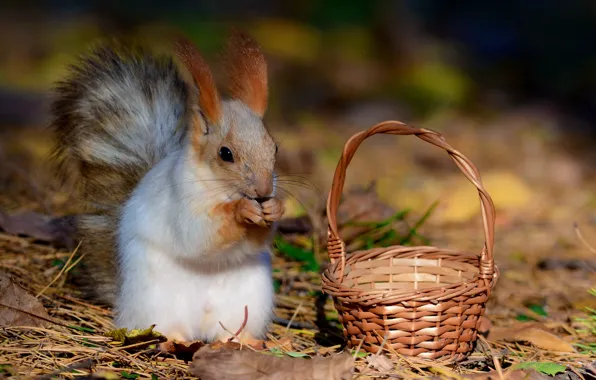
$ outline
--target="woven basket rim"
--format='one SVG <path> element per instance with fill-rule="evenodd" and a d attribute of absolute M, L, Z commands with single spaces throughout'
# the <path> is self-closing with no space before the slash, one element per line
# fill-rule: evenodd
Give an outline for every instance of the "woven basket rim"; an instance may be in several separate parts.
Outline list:
<path fill-rule="evenodd" d="M 444 248 L 437 246 L 430 245 L 410 246 L 395 244 L 397 245 L 393 245 L 384 247 L 375 247 L 368 249 L 360 249 L 352 251 L 346 251 L 346 264 L 353 258 L 358 254 L 366 252 L 371 252 L 379 250 L 382 251 L 386 251 L 391 249 L 402 248 L 412 250 L 422 250 L 424 249 L 441 251 L 441 253 L 456 256 L 475 258 L 481 259 L 481 254 L 472 253 L 471 251 L 467 250 L 463 250 L 455 248 Z"/>
<path fill-rule="evenodd" d="M 375 257 L 371 258 L 359 258 L 357 255 L 379 251 L 378 255 L 396 248 L 402 248 L 414 251 L 422 249 L 429 249 L 438 251 L 442 254 L 450 255 L 454 259 L 459 258 L 464 259 L 468 258 L 480 261 L 481 255 L 455 249 L 445 249 L 434 246 L 412 246 L 395 245 L 391 246 L 374 248 L 365 250 L 359 250 L 351 252 L 346 255 L 346 266 L 359 262 L 381 260 Z M 330 278 L 337 280 L 337 276 L 334 275 L 340 270 L 341 262 L 337 261 L 331 264 L 325 269 L 324 273 L 328 273 Z M 403 260 L 410 260 L 414 261 L 418 259 L 426 259 L 422 256 L 426 254 L 430 254 L 430 252 L 421 252 L 415 254 L 423 257 L 399 258 Z M 463 281 L 458 284 L 461 284 L 475 282 L 480 279 L 478 272 L 471 280 Z M 425 288 L 424 290 L 430 290 L 444 288 L 447 286 L 443 285 L 441 286 Z M 353 287 L 345 285 L 342 281 L 337 283 L 348 289 L 353 289 Z M 384 290 L 384 292 L 394 292 L 403 293 L 403 291 L 388 290 Z M 444 258 L 449 261 L 460 261 L 458 260 L 451 260 L 451 258 Z M 373 293 L 379 292 L 379 290 L 375 290 L 370 292 Z M 449 287 L 456 284 L 451 284 Z"/>
<path fill-rule="evenodd" d="M 345 282 L 338 281 L 336 274 L 339 270 L 340 263 L 336 262 L 329 265 L 323 273 L 323 282 L 334 285 L 345 291 L 351 291 L 358 292 L 359 296 L 375 295 L 382 294 L 386 296 L 392 296 L 399 295 L 404 296 L 408 294 L 421 294 L 439 291 L 449 289 L 456 289 L 474 283 L 485 284 L 485 279 L 483 279 L 477 274 L 472 278 L 468 280 L 463 280 L 457 283 L 426 288 L 417 290 L 413 289 L 403 290 L 405 289 L 369 289 L 358 289 L 353 286 L 346 285 Z M 497 278 L 495 277 L 488 287 L 493 288 L 496 283 Z"/>

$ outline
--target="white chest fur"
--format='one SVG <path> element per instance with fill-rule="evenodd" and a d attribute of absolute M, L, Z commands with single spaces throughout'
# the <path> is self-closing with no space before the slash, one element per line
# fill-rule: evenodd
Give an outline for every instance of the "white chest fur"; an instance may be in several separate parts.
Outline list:
<path fill-rule="evenodd" d="M 230 331 L 237 331 L 244 319 L 244 305 L 248 306 L 249 317 L 245 330 L 255 336 L 261 336 L 266 330 L 273 309 L 273 292 L 268 247 L 255 247 L 243 241 L 224 251 L 210 250 L 210 244 L 219 226 L 209 219 L 208 210 L 217 203 L 226 200 L 226 193 L 210 194 L 210 189 L 200 183 L 200 171 L 187 172 L 179 163 L 185 152 L 180 152 L 164 160 L 147 174 L 124 208 L 118 237 L 121 280 L 116 309 L 116 325 L 129 328 L 144 328 L 156 323 L 156 330 L 172 339 L 183 340 L 212 340 L 227 336 L 220 322 Z"/>

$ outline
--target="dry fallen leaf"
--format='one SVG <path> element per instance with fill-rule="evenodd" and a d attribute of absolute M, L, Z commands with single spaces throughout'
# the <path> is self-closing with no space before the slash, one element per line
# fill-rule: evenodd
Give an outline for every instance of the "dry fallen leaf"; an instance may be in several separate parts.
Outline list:
<path fill-rule="evenodd" d="M 348 352 L 328 357 L 316 357 L 312 359 L 294 358 L 285 356 L 281 357 L 258 353 L 251 350 L 229 350 L 225 349 L 215 350 L 209 346 L 205 346 L 197 351 L 193 357 L 193 361 L 189 369 L 192 374 L 204 380 L 226 380 L 230 379 L 241 380 L 347 380 L 352 378 L 354 359 Z"/>
<path fill-rule="evenodd" d="M 373 368 L 381 372 L 388 372 L 394 369 L 395 365 L 387 356 L 383 355 L 370 355 L 366 357 L 366 362 Z"/>
<path fill-rule="evenodd" d="M 524 322 L 508 328 L 493 328 L 488 337 L 490 340 L 501 341 L 528 342 L 539 348 L 550 351 L 561 352 L 576 352 L 572 345 L 559 337 L 545 330 L 544 327 L 537 323 L 532 323 Z"/>
<path fill-rule="evenodd" d="M 293 348 L 292 345 L 291 338 L 287 337 L 277 341 L 263 340 L 252 342 L 249 344 L 241 344 L 235 341 L 228 342 L 216 341 L 207 345 L 212 349 L 217 350 L 225 349 L 230 350 L 240 350 L 248 345 L 252 350 L 259 351 L 263 351 L 273 349 L 282 349 L 290 352 Z M 179 342 L 170 340 L 170 341 L 163 342 L 159 345 L 159 349 L 164 352 L 178 356 L 185 357 L 190 357 L 201 348 L 206 345 L 205 342 L 199 340 L 187 342 Z"/>
<path fill-rule="evenodd" d="M 0 271 L 0 326 L 6 327 L 13 326 L 46 327 L 49 323 L 50 318 L 46 310 L 40 301 L 16 283 L 8 273 Z M 34 317 L 39 316 L 40 318 Z"/>
<path fill-rule="evenodd" d="M 116 341 L 125 346 L 129 345 L 136 344 L 143 342 L 152 342 L 156 340 L 162 342 L 167 339 L 160 333 L 154 330 L 155 324 L 146 329 L 134 329 L 130 330 L 123 328 L 112 330 L 106 333 L 105 335 L 111 337 Z"/>
<path fill-rule="evenodd" d="M 52 243 L 58 246 L 67 248 L 71 251 L 75 246 L 73 237 L 75 233 L 74 220 L 72 216 L 59 217 L 55 218 L 44 214 L 33 212 L 27 212 L 11 215 L 7 214 L 0 210 L 0 229 L 9 234 L 27 236 L 42 241 Z"/>
<path fill-rule="evenodd" d="M 533 370 L 510 370 L 504 372 L 502 376 L 508 380 L 534 380 L 551 379 L 551 377 Z M 480 380 L 497 380 L 501 378 L 501 377 L 497 371 L 492 371 L 487 373 L 481 373 L 463 376 L 463 379 Z"/>
<path fill-rule="evenodd" d="M 275 348 L 282 349 L 286 351 L 293 351 L 292 338 L 288 337 L 284 337 L 279 339 L 275 341 L 268 340 L 264 342 L 266 349 L 270 349 Z"/>
<path fill-rule="evenodd" d="M 205 345 L 205 343 L 201 341 L 181 342 L 170 341 L 162 342 L 159 346 L 159 349 L 164 352 L 177 356 L 191 357 L 195 352 L 199 349 Z"/>

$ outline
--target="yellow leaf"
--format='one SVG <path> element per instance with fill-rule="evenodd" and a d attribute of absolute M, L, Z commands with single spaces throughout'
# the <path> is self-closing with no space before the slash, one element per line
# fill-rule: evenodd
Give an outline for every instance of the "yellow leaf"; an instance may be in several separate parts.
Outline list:
<path fill-rule="evenodd" d="M 155 324 L 146 329 L 134 329 L 130 330 L 123 328 L 112 330 L 106 333 L 105 335 L 112 338 L 123 345 L 128 345 L 143 342 L 156 340 L 160 341 L 164 341 L 167 339 L 162 334 L 154 330 Z"/>
<path fill-rule="evenodd" d="M 516 209 L 525 206 L 530 200 L 532 196 L 532 192 L 528 185 L 520 178 L 512 173 L 501 171 L 497 171 L 493 172 L 489 172 L 485 175 L 483 175 L 483 184 L 490 194 L 497 208 L 502 209 Z"/>
<path fill-rule="evenodd" d="M 497 210 L 518 210 L 528 204 L 531 199 L 532 195 L 531 189 L 517 176 L 510 172 L 498 171 L 494 171 L 482 175 L 483 184 L 493 200 Z M 456 183 L 453 189 L 442 203 L 446 206 L 443 210 L 441 215 L 443 220 L 451 222 L 459 222 L 466 221 L 480 213 L 480 204 L 477 190 L 466 178 L 460 178 Z"/>
<path fill-rule="evenodd" d="M 440 213 L 441 217 L 441 220 L 449 222 L 460 222 L 469 220 L 473 216 L 477 214 L 480 210 L 477 190 L 475 188 L 469 181 L 462 179 L 457 182 L 457 185 L 454 190 L 449 193 L 445 200 L 441 202 L 444 206 Z"/>
<path fill-rule="evenodd" d="M 285 205 L 285 209 L 284 216 L 286 218 L 292 217 L 296 217 L 304 214 L 306 212 L 305 211 L 301 204 L 293 197 L 289 197 L 284 201 Z"/>
<path fill-rule="evenodd" d="M 543 329 L 540 324 L 524 322 L 509 328 L 493 328 L 489 335 L 489 339 L 493 340 L 497 340 L 520 342 L 528 342 L 539 348 L 550 351 L 561 352 L 576 352 L 571 344 L 559 337 Z"/>
<path fill-rule="evenodd" d="M 113 372 L 105 371 L 99 371 L 94 373 L 93 378 L 105 380 L 117 380 L 121 379 L 121 376 Z"/>

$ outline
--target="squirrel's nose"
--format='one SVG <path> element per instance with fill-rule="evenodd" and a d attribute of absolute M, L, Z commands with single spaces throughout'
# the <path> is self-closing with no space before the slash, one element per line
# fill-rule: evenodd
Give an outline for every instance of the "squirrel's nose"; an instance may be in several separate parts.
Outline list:
<path fill-rule="evenodd" d="M 271 176 L 266 176 L 266 177 L 259 179 L 255 179 L 255 189 L 256 197 L 266 197 L 268 196 L 272 193 L 273 189 L 273 182 Z"/>

